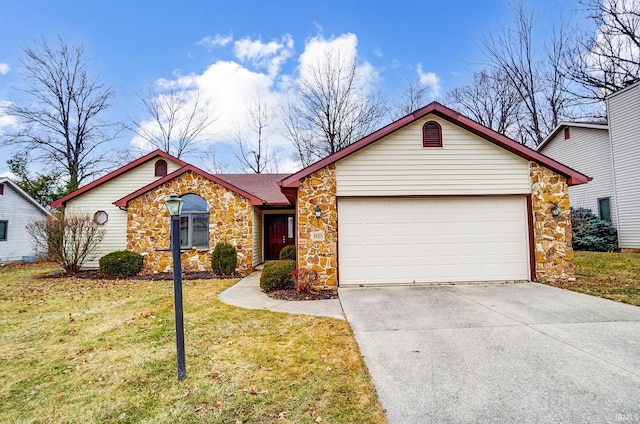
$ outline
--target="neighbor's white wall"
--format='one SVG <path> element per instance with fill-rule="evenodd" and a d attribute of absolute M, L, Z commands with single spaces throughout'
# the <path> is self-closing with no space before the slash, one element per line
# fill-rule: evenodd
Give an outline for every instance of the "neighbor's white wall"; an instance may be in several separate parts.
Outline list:
<path fill-rule="evenodd" d="M 540 150 L 541 153 L 594 179 L 586 184 L 569 187 L 571 207 L 583 207 L 591 210 L 594 214 L 598 215 L 598 198 L 610 197 L 613 226 L 617 226 L 611 152 L 609 141 L 609 131 L 605 129 L 570 127 L 570 139 L 564 140 L 564 131 L 559 131 L 557 135 L 546 143 Z"/>
<path fill-rule="evenodd" d="M 619 247 L 624 248 L 640 249 L 640 186 L 638 182 L 638 176 L 640 169 L 640 84 L 636 84 L 609 97 L 607 103 L 608 117 L 614 172 L 614 180 L 617 203 L 617 209 L 619 240 Z"/>
<path fill-rule="evenodd" d="M 528 161 L 517 156 L 463 129 L 433 115 L 429 115 L 424 118 L 403 128 L 351 155 L 337 162 L 336 166 L 337 188 L 337 196 L 432 195 L 499 194 L 521 194 L 530 193 L 531 189 Z M 437 121 L 442 126 L 443 148 L 422 148 L 422 125 L 429 120 Z"/>
<path fill-rule="evenodd" d="M 33 240 L 27 232 L 25 228 L 27 224 L 33 221 L 45 218 L 45 214 L 12 188 L 9 184 L 4 184 L 4 194 L 0 196 L 0 220 L 4 220 L 8 221 L 7 228 L 7 241 L 0 241 L 0 262 L 19 260 L 24 256 L 35 256 L 35 250 L 33 244 Z"/>

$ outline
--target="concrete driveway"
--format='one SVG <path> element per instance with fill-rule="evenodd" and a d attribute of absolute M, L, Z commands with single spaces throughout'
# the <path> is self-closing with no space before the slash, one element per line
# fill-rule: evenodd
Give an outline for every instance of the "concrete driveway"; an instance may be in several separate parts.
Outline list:
<path fill-rule="evenodd" d="M 566 423 L 640 422 L 640 308 L 603 299 L 533 283 L 502 284 L 340 288 L 339 294 L 346 316 L 352 327 L 390 423 Z"/>

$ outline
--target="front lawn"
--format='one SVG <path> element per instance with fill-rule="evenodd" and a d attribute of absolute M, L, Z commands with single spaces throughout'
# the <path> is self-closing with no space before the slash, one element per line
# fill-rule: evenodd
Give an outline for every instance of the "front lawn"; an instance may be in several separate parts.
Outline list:
<path fill-rule="evenodd" d="M 65 278 L 36 278 L 54 267 L 31 266 L 0 268 L 0 356 L 4 362 L 0 370 L 0 422 L 83 423 L 89 422 L 148 423 L 260 423 L 277 421 L 287 423 L 384 423 L 384 415 L 348 324 L 340 320 L 242 309 L 221 303 L 216 297 L 218 293 L 233 284 L 235 280 L 197 280 L 184 282 L 187 379 L 178 383 L 176 373 L 172 281 L 88 280 Z"/>
<path fill-rule="evenodd" d="M 609 253 L 576 251 L 573 261 L 577 281 L 555 284 L 560 287 L 605 298 L 640 306 L 640 254 L 634 253 Z"/>

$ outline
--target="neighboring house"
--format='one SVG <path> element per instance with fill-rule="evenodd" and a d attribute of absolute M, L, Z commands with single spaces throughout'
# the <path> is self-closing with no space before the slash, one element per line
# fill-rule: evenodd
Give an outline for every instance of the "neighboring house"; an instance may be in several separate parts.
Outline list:
<path fill-rule="evenodd" d="M 608 124 L 597 124 L 573 122 L 561 122 L 536 150 L 593 178 L 589 184 L 570 188 L 572 206 L 589 208 L 602 219 L 612 222 L 618 231 L 619 247 L 626 251 L 640 249 L 640 188 L 637 182 L 637 174 L 640 167 L 640 83 L 636 83 L 609 96 L 606 101 L 607 105 Z"/>
<path fill-rule="evenodd" d="M 638 182 L 638 173 L 640 169 L 640 82 L 613 94 L 607 98 L 607 108 L 611 148 L 616 205 L 616 211 L 619 247 L 626 250 L 640 249 L 640 186 Z"/>
<path fill-rule="evenodd" d="M 456 113 L 434 102 L 293 175 L 211 175 L 189 164 L 180 165 L 165 154 L 155 152 L 107 176 L 53 203 L 68 208 L 80 203 L 93 214 L 110 206 L 123 214 L 115 231 L 120 235 L 118 249 L 127 248 L 144 254 L 146 271 L 170 271 L 169 218 L 163 202 L 173 192 L 185 198 L 182 226 L 183 264 L 185 269 L 208 270 L 211 251 L 220 240 L 234 244 L 238 251 L 240 272 L 249 273 L 258 263 L 277 258 L 280 249 L 289 243 L 297 245 L 298 269 L 315 269 L 321 285 L 400 284 L 439 282 L 459 282 L 573 279 L 568 187 L 588 182 L 588 177 Z M 159 155 L 178 168 L 148 184 L 126 185 L 130 192 L 107 192 L 106 187 L 116 184 L 135 168 L 150 175 Z M 82 200 L 85 196 L 96 196 L 93 204 Z"/>
<path fill-rule="evenodd" d="M 572 208 L 588 208 L 601 219 L 608 221 L 617 226 L 611 151 L 609 136 L 609 126 L 605 123 L 569 122 L 560 122 L 556 127 L 537 148 L 539 152 L 588 175 L 593 179 L 587 184 L 569 187 Z"/>
<path fill-rule="evenodd" d="M 50 215 L 48 211 L 25 192 L 16 184 L 6 177 L 1 177 L 0 182 L 0 263 L 24 260 L 32 260 L 36 255 L 33 239 L 26 230 L 26 226 L 33 221 L 45 218 Z"/>

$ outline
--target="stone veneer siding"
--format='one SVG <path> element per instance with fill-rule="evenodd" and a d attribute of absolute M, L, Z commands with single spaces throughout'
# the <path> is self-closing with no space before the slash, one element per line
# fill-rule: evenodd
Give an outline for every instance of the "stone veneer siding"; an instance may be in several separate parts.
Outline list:
<path fill-rule="evenodd" d="M 575 280 L 574 269 L 572 263 L 573 256 L 569 193 L 566 178 L 534 162 L 530 162 L 530 175 L 532 187 L 533 229 L 535 264 L 535 279 L 540 282 L 561 281 Z M 553 216 L 551 210 L 557 204 L 561 210 L 559 216 Z"/>
<path fill-rule="evenodd" d="M 298 188 L 297 212 L 298 228 L 298 248 L 297 252 L 298 264 L 298 269 L 314 269 L 318 274 L 318 280 L 316 284 L 320 286 L 337 286 L 337 215 L 336 192 L 336 172 L 335 165 L 331 164 L 319 170 L 302 180 Z M 312 241 L 313 232 L 323 233 L 323 241 Z M 314 210 L 318 204 L 323 212 L 320 219 L 315 218 Z"/>
<path fill-rule="evenodd" d="M 128 207 L 127 238 L 127 249 L 144 255 L 144 270 L 148 272 L 172 272 L 172 257 L 170 249 L 170 217 L 164 204 L 166 198 L 171 194 L 183 195 L 190 193 L 202 196 L 207 202 L 210 208 L 209 225 L 209 248 L 185 250 L 181 254 L 183 271 L 211 271 L 211 253 L 218 242 L 228 242 L 236 247 L 238 256 L 237 271 L 245 275 L 252 271 L 252 206 L 249 200 L 193 172 L 189 171 L 182 175 L 130 201 Z"/>

